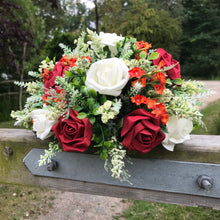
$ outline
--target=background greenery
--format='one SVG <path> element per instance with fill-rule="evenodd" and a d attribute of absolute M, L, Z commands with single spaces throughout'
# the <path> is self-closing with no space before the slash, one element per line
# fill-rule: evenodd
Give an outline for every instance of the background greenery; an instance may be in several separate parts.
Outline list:
<path fill-rule="evenodd" d="M 9 120 L 9 114 L 11 110 L 21 108 L 22 94 L 17 99 L 19 90 L 14 86 L 12 81 L 17 80 L 31 80 L 27 74 L 29 70 L 37 70 L 40 62 L 48 56 L 52 59 L 55 56 L 58 61 L 62 55 L 62 51 L 58 45 L 61 42 L 74 49 L 73 41 L 79 36 L 79 33 L 87 27 L 98 32 L 102 31 L 107 32 L 114 32 L 118 34 L 133 36 L 140 40 L 144 40 L 152 44 L 154 48 L 162 47 L 174 56 L 174 58 L 180 62 L 181 66 L 181 73 L 184 78 L 215 79 L 220 79 L 220 18 L 219 14 L 220 2 L 217 0 L 89 0 L 85 1 L 73 0 L 2 0 L 0 3 L 0 45 L 1 49 L 0 58 L 0 121 L 5 121 Z M 19 99 L 20 105 L 17 104 Z"/>

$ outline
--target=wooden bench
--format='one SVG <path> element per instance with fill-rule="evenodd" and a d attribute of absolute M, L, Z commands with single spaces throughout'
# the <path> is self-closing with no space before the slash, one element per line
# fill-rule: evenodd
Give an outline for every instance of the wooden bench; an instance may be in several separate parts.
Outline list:
<path fill-rule="evenodd" d="M 191 206 L 199 206 L 210 207 L 216 209 L 220 209 L 220 136 L 198 135 L 191 135 L 191 140 L 187 141 L 183 144 L 176 145 L 174 152 L 169 152 L 161 147 L 157 147 L 147 154 L 139 157 L 141 158 L 132 158 L 133 165 L 128 165 L 129 172 L 132 176 L 130 180 L 133 184 L 133 186 L 126 182 L 122 183 L 112 178 L 104 169 L 104 162 L 97 155 L 60 152 L 55 159 L 58 161 L 58 168 L 53 171 L 48 171 L 46 166 L 40 167 L 38 165 L 39 155 L 43 153 L 43 148 L 47 148 L 47 142 L 43 142 L 36 138 L 32 131 L 21 129 L 0 129 L 0 183 L 18 184 L 22 184 L 40 187 L 55 188 L 60 190 L 107 196 L 132 199 Z"/>

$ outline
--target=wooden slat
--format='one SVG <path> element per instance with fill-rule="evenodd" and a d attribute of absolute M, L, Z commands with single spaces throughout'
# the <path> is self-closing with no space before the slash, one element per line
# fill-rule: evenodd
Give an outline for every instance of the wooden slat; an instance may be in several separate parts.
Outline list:
<path fill-rule="evenodd" d="M 33 147 L 42 148 L 46 147 L 47 143 L 39 141 L 31 131 L 19 129 L 0 129 L 0 183 L 21 184 L 30 185 L 40 187 L 55 188 L 60 190 L 91 194 L 124 198 L 128 198 L 137 200 L 141 200 L 182 205 L 211 207 L 215 209 L 220 209 L 220 200 L 216 198 L 212 198 L 203 196 L 183 194 L 174 192 L 164 192 L 156 190 L 139 189 L 126 186 L 117 186 L 112 184 L 94 183 L 87 181 L 82 181 L 54 178 L 34 176 L 28 170 L 22 161 L 23 159 Z M 163 153 L 164 151 L 158 148 L 158 158 L 163 157 L 162 153 L 167 154 L 165 158 L 171 158 L 175 160 L 177 158 L 181 160 L 183 154 L 188 159 L 192 155 L 193 160 L 198 157 L 201 163 L 201 158 L 215 158 L 216 162 L 220 164 L 220 136 L 201 136 L 193 135 L 191 140 L 177 146 L 174 152 Z M 6 145 L 12 148 L 13 152 L 13 156 L 3 156 L 2 152 Z M 203 154 L 199 154 L 202 150 Z M 181 154 L 181 157 L 176 156 Z M 211 159 L 207 162 L 213 161 Z M 152 154 L 154 158 L 154 152 Z"/>
<path fill-rule="evenodd" d="M 175 150 L 181 151 L 202 152 L 211 152 L 216 153 L 220 152 L 220 135 L 191 135 L 191 139 L 181 144 L 177 144 L 175 147 Z M 24 129 L 0 129 L 0 141 L 21 142 L 31 142 L 40 141 L 40 140 L 36 138 L 35 134 L 30 130 Z"/>

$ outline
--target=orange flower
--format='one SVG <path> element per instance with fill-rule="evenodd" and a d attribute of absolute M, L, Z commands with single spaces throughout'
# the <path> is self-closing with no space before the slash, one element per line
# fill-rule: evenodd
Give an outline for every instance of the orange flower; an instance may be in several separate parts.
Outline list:
<path fill-rule="evenodd" d="M 168 115 L 165 111 L 165 113 L 161 114 L 161 123 L 165 125 L 167 124 L 168 120 Z"/>
<path fill-rule="evenodd" d="M 165 84 L 160 83 L 162 84 L 158 85 L 153 85 L 154 88 L 157 93 L 157 94 L 161 95 L 163 92 L 165 88 Z"/>
<path fill-rule="evenodd" d="M 45 104 L 48 105 L 49 103 L 47 101 L 47 96 L 49 95 L 45 94 L 44 94 L 42 98 Z"/>
<path fill-rule="evenodd" d="M 138 50 L 140 50 L 144 48 L 144 49 L 149 50 L 147 49 L 151 48 L 151 44 L 150 44 L 147 42 L 139 41 L 134 44 L 137 46 Z"/>
<path fill-rule="evenodd" d="M 153 109 L 152 113 L 156 115 L 156 117 L 157 117 L 163 114 L 164 112 L 165 114 L 165 107 L 161 102 L 157 104 L 153 107 Z"/>
<path fill-rule="evenodd" d="M 69 56 L 65 55 L 58 61 L 65 63 L 68 63 L 68 57 Z"/>
<path fill-rule="evenodd" d="M 142 87 L 146 87 L 146 78 L 144 77 L 140 79 L 138 79 L 136 80 L 131 82 L 131 86 L 133 87 L 138 81 L 142 86 Z"/>
<path fill-rule="evenodd" d="M 144 103 L 144 102 L 146 98 L 146 97 L 139 94 L 134 97 L 131 97 L 131 102 L 137 104 L 135 105 L 139 105 L 143 103 Z"/>
<path fill-rule="evenodd" d="M 155 107 L 157 103 L 157 99 L 150 99 L 149 97 L 144 100 L 144 104 L 146 104 L 149 109 L 151 109 Z"/>
<path fill-rule="evenodd" d="M 150 47 L 151 49 L 151 44 L 147 43 L 149 42 L 145 42 L 144 41 L 143 46 L 147 51 Z"/>
<path fill-rule="evenodd" d="M 60 62 L 64 62 L 63 63 L 70 66 L 71 67 L 76 66 L 76 64 L 75 64 L 77 60 L 77 59 L 73 57 L 69 59 L 67 55 L 64 55 L 60 60 Z"/>
<path fill-rule="evenodd" d="M 139 41 L 134 44 L 137 46 L 138 50 L 142 49 L 143 47 L 144 42 L 143 41 Z"/>
<path fill-rule="evenodd" d="M 166 78 L 165 74 L 161 72 L 157 72 L 156 75 L 150 80 L 153 81 L 158 80 L 160 82 L 164 84 L 166 83 Z"/>
<path fill-rule="evenodd" d="M 147 42 L 139 41 L 134 44 L 138 47 L 137 48 L 138 52 L 135 57 L 138 61 L 140 58 L 140 54 L 143 50 L 146 54 L 147 56 L 148 52 L 147 50 L 150 48 L 151 48 L 151 44 L 150 44 Z"/>
<path fill-rule="evenodd" d="M 165 88 L 166 81 L 166 77 L 165 74 L 164 74 L 161 72 L 157 72 L 155 76 L 151 79 L 151 81 L 155 81 L 155 80 L 160 82 L 159 86 L 158 84 L 153 85 L 154 89 L 156 90 L 157 94 L 161 95 L 163 92 Z"/>
<path fill-rule="evenodd" d="M 161 60 L 158 65 L 158 69 L 161 69 L 164 65 L 165 67 L 165 63 L 164 60 Z"/>
<path fill-rule="evenodd" d="M 72 57 L 72 58 L 69 59 L 68 63 L 70 67 L 76 66 L 76 64 L 75 64 L 77 60 L 77 59 Z"/>
<path fill-rule="evenodd" d="M 87 59 L 91 62 L 89 63 L 92 63 L 92 61 L 90 57 L 88 56 L 82 56 L 81 60 L 82 59 Z"/>
<path fill-rule="evenodd" d="M 130 78 L 137 77 L 135 78 L 140 78 L 141 76 L 145 75 L 145 71 L 140 69 L 141 68 L 135 67 L 133 68 L 132 69 L 128 71 L 130 76 Z"/>
<path fill-rule="evenodd" d="M 43 79 L 43 83 L 45 83 L 47 79 L 50 72 L 47 68 L 44 68 L 44 72 L 42 74 Z"/>

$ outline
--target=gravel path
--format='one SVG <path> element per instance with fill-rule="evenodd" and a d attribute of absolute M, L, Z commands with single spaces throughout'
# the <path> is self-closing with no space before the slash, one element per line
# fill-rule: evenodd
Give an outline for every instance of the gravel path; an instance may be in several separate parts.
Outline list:
<path fill-rule="evenodd" d="M 205 83 L 205 88 L 209 89 L 215 92 L 216 93 L 211 96 L 203 100 L 204 104 L 202 107 L 203 108 L 205 108 L 208 104 L 217 100 L 220 99 L 220 81 L 201 81 Z"/>
<path fill-rule="evenodd" d="M 53 206 L 46 215 L 39 216 L 37 220 L 112 220 L 113 216 L 117 216 L 121 214 L 124 210 L 128 208 L 131 203 L 130 201 L 125 199 L 108 197 L 92 195 L 77 193 L 69 192 L 55 191 L 55 200 L 53 200 L 54 205 Z"/>
<path fill-rule="evenodd" d="M 123 211 L 128 208 L 131 203 L 129 200 L 118 198 L 107 197 L 91 195 L 77 193 L 56 191 L 55 193 L 55 197 L 53 209 L 49 210 L 48 214 L 44 216 L 39 216 L 37 220 L 112 220 L 114 216 L 120 215 Z M 220 81 L 203 81 L 206 85 L 205 87 L 212 90 L 216 92 L 215 94 L 203 100 L 205 103 L 204 107 L 210 103 L 220 98 Z"/>

